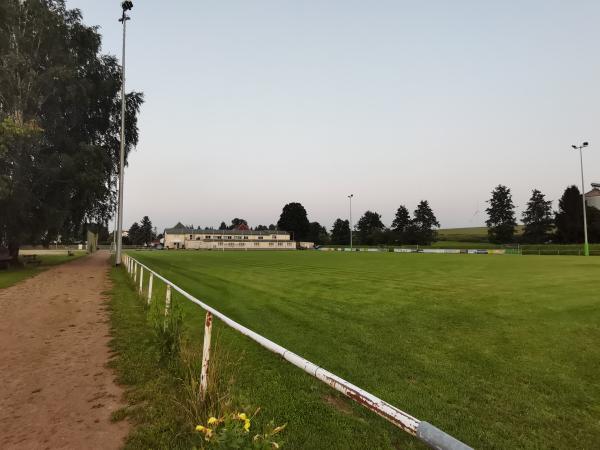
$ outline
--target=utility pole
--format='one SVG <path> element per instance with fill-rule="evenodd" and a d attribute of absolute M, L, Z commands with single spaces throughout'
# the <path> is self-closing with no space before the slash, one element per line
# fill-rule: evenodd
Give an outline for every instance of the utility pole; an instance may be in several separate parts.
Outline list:
<path fill-rule="evenodd" d="M 126 22 L 130 19 L 126 12 L 132 9 L 133 5 L 132 1 L 123 1 L 121 5 L 122 9 L 122 15 L 119 21 L 122 22 L 123 27 L 122 50 L 122 72 L 121 103 L 121 124 L 120 147 L 119 183 L 118 190 L 119 190 L 118 201 L 117 228 L 115 265 L 118 266 L 121 264 L 122 250 L 122 235 L 123 213 L 124 170 L 125 158 L 125 113 L 126 109 L 125 104 L 125 54 L 126 32 Z"/>
<path fill-rule="evenodd" d="M 589 248 L 587 228 L 586 206 L 585 193 L 584 174 L 583 170 L 582 149 L 588 146 L 590 144 L 587 142 L 583 142 L 581 146 L 572 145 L 573 149 L 579 150 L 580 158 L 581 179 L 582 189 L 583 218 L 584 230 L 584 256 L 589 256 Z"/>
<path fill-rule="evenodd" d="M 354 195 L 355 194 L 350 194 L 349 196 L 348 194 L 349 202 L 349 215 L 350 235 L 350 251 L 354 250 L 353 249 L 352 232 L 352 199 Z"/>

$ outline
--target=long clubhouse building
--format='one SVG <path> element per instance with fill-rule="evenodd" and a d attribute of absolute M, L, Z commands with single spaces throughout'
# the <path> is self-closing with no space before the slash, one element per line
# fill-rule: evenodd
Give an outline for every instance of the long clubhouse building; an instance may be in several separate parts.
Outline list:
<path fill-rule="evenodd" d="M 240 229 L 230 230 L 221 230 L 194 228 L 186 227 L 180 223 L 171 228 L 165 229 L 164 236 L 164 247 L 167 249 L 191 249 L 224 250 L 296 250 L 296 243 L 290 239 L 290 233 L 283 231 L 257 231 Z"/>

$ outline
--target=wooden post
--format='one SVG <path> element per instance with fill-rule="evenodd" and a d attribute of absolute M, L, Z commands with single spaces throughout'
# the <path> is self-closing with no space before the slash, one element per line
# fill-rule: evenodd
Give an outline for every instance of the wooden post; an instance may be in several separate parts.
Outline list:
<path fill-rule="evenodd" d="M 140 297 L 143 293 L 143 268 L 141 265 L 140 268 L 139 291 Z"/>
<path fill-rule="evenodd" d="M 165 331 L 167 327 L 167 320 L 168 318 L 171 301 L 171 286 L 167 284 L 166 292 L 165 311 L 164 327 Z"/>
<path fill-rule="evenodd" d="M 204 401 L 207 393 L 208 375 L 208 371 L 210 355 L 211 340 L 212 322 L 213 318 L 211 313 L 207 311 L 205 319 L 205 326 L 203 348 L 202 365 L 201 372 L 200 389 L 201 397 Z"/>
<path fill-rule="evenodd" d="M 154 273 L 150 272 L 148 285 L 147 300 L 148 306 L 151 302 L 152 295 L 153 281 L 153 274 Z"/>
<path fill-rule="evenodd" d="M 138 266 L 137 262 L 134 263 L 134 267 L 133 280 L 135 284 L 137 282 L 137 278 Z"/>

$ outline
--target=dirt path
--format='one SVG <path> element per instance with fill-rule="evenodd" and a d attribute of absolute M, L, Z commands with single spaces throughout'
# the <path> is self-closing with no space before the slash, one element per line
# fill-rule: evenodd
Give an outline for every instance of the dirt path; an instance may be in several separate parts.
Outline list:
<path fill-rule="evenodd" d="M 113 372 L 105 366 L 110 357 L 108 348 L 109 330 L 106 297 L 101 293 L 109 288 L 107 252 L 99 252 L 94 255 L 52 268 L 32 278 L 0 291 L 0 449 L 78 449 L 83 448 L 112 449 L 121 447 L 129 427 L 125 422 L 110 423 L 110 414 L 120 407 L 121 389 L 115 385 Z"/>

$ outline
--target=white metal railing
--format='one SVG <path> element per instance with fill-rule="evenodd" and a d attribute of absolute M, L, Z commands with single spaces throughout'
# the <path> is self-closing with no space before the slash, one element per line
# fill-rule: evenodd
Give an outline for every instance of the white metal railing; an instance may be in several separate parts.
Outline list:
<path fill-rule="evenodd" d="M 187 299 L 196 304 L 206 311 L 202 366 L 201 373 L 201 396 L 205 397 L 208 380 L 208 367 L 210 356 L 210 346 L 213 316 L 217 317 L 227 325 L 253 340 L 265 348 L 283 357 L 284 359 L 374 412 L 409 434 L 415 436 L 432 448 L 442 450 L 472 450 L 470 447 L 425 421 L 421 421 L 377 397 L 277 344 L 236 322 L 193 296 L 148 267 L 125 253 L 123 257 L 126 270 L 137 284 L 139 272 L 139 294 L 143 295 L 143 282 L 145 270 L 149 275 L 148 279 L 147 302 L 151 303 L 153 282 L 154 277 L 166 283 L 165 314 L 165 325 L 170 310 L 171 298 L 171 290 L 175 290 Z"/>

